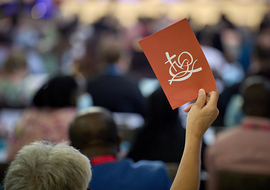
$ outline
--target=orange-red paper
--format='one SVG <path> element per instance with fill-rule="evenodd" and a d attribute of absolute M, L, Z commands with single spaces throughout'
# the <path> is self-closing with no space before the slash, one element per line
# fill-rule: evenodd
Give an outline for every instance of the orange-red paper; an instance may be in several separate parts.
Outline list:
<path fill-rule="evenodd" d="M 174 109 L 197 98 L 199 89 L 202 88 L 208 93 L 216 89 L 216 84 L 211 69 L 195 36 L 186 18 L 176 23 L 143 39 L 139 41 L 139 43 L 147 58 L 169 102 L 173 110 Z"/>

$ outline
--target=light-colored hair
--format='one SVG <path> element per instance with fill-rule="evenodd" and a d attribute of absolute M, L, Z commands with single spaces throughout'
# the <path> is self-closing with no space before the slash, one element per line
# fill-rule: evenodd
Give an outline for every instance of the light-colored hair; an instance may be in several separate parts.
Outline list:
<path fill-rule="evenodd" d="M 92 177 L 91 165 L 89 159 L 74 148 L 63 142 L 55 145 L 49 142 L 43 141 L 39 141 L 25 146 L 20 150 L 15 158 L 11 163 L 8 169 L 4 182 L 4 190 L 86 190 Z"/>

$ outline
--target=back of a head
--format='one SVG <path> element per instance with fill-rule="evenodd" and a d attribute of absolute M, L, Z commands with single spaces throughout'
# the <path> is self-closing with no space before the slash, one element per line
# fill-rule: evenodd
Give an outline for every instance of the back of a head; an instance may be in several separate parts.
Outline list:
<path fill-rule="evenodd" d="M 76 148 L 81 150 L 85 148 L 106 147 L 113 147 L 117 146 L 118 140 L 118 129 L 111 112 L 105 108 L 93 106 L 89 108 L 82 110 L 75 118 L 71 123 L 69 131 L 69 135 L 72 146 Z"/>
<path fill-rule="evenodd" d="M 223 51 L 221 43 L 220 35 L 216 30 L 216 29 L 208 25 L 206 25 L 203 29 L 198 32 L 197 35 L 198 40 L 201 45 L 213 47 L 217 49 Z"/>
<path fill-rule="evenodd" d="M 115 63 L 119 60 L 120 56 L 124 49 L 120 39 L 117 37 L 113 35 L 111 36 L 107 36 L 103 38 L 97 48 L 98 50 L 99 55 L 102 63 Z"/>
<path fill-rule="evenodd" d="M 268 78 L 261 76 L 253 76 L 248 78 L 247 78 L 243 83 L 241 87 L 241 91 L 244 101 L 243 110 L 246 115 L 250 116 L 254 116 L 265 117 L 270 118 L 270 81 Z"/>
<path fill-rule="evenodd" d="M 51 143 L 43 141 L 35 142 L 29 145 L 24 146 L 19 152 L 16 157 L 11 163 L 8 169 L 4 182 L 4 190 L 82 190 L 86 190 L 91 179 L 92 175 L 90 162 L 88 158 L 72 147 L 67 145 L 64 143 L 60 143 L 55 145 Z"/>
<path fill-rule="evenodd" d="M 37 107 L 43 107 L 60 108 L 65 107 L 74 106 L 75 102 L 74 101 L 76 93 L 77 88 L 77 84 L 75 79 L 73 77 L 69 76 L 58 76 L 51 79 L 44 85 L 39 90 L 34 97 L 33 101 L 33 105 Z"/>

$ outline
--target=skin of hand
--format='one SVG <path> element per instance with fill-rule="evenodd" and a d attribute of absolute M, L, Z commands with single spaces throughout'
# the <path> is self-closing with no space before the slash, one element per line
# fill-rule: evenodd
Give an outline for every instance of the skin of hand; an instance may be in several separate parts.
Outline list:
<path fill-rule="evenodd" d="M 200 88 L 196 102 L 187 107 L 184 111 L 188 112 L 187 119 L 186 136 L 186 140 L 184 152 L 176 175 L 170 190 L 199 190 L 200 174 L 200 159 L 202 138 L 204 133 L 210 126 L 216 118 L 218 116 L 219 112 L 217 108 L 217 103 L 219 94 L 217 91 L 213 91 L 206 95 L 205 90 L 201 89 Z"/>
<path fill-rule="evenodd" d="M 200 89 L 198 95 L 198 97 L 195 103 L 191 104 L 186 108 L 183 111 L 188 112 L 187 117 L 187 133 L 191 134 L 196 135 L 201 138 L 205 132 L 207 130 L 217 117 L 219 113 L 219 111 L 217 108 L 217 103 L 219 95 L 218 91 L 213 91 L 206 95 L 204 89 Z"/>

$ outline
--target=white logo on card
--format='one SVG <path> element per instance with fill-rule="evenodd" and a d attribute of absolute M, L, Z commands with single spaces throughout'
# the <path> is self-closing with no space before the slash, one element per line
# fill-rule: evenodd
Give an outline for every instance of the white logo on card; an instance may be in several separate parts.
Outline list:
<path fill-rule="evenodd" d="M 197 58 L 194 62 L 192 56 L 189 52 L 185 51 L 183 51 L 178 57 L 177 61 L 173 60 L 176 56 L 175 54 L 171 56 L 170 56 L 168 52 L 165 53 L 166 56 L 168 61 L 165 62 L 165 64 L 170 63 L 169 74 L 173 77 L 169 80 L 168 80 L 170 84 L 171 85 L 173 81 L 182 81 L 186 80 L 191 77 L 192 74 L 196 72 L 198 72 L 202 70 L 202 67 L 201 67 L 194 69 L 195 63 L 196 63 L 198 59 Z"/>

